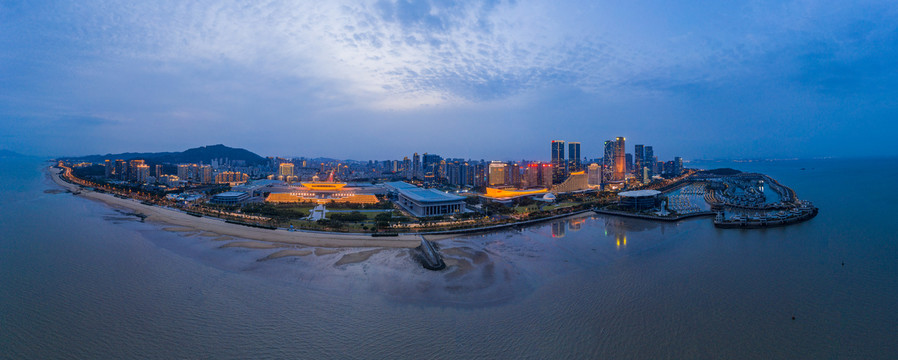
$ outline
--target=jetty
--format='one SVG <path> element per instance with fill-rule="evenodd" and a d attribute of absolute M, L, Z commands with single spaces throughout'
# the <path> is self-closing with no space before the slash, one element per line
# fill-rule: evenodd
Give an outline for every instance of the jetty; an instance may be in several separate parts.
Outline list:
<path fill-rule="evenodd" d="M 444 269 L 446 265 L 433 242 L 426 240 L 422 235 L 421 240 L 421 245 L 417 248 L 420 252 L 419 258 L 423 266 L 427 269 L 436 271 Z"/>

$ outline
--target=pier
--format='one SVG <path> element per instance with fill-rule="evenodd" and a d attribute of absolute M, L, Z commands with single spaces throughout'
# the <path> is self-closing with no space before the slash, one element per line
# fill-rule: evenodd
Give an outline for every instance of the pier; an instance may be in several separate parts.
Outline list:
<path fill-rule="evenodd" d="M 421 238 L 421 245 L 417 248 L 421 253 L 419 257 L 422 264 L 426 269 L 433 270 L 440 270 L 445 269 L 446 265 L 438 251 L 435 244 L 423 238 L 423 235 Z"/>

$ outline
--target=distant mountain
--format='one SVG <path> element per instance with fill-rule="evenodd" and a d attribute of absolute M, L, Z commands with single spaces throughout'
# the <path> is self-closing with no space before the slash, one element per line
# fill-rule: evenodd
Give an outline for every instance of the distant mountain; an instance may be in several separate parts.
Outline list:
<path fill-rule="evenodd" d="M 263 164 L 268 160 L 258 155 L 245 149 L 228 147 L 221 144 L 188 149 L 182 152 L 134 153 L 134 152 L 116 154 L 96 155 L 91 155 L 82 157 L 72 158 L 74 160 L 78 160 L 99 163 L 107 159 L 112 160 L 120 159 L 124 160 L 143 159 L 151 163 L 201 163 L 209 164 L 214 159 L 244 160 L 247 165 Z"/>
<path fill-rule="evenodd" d="M 0 149 L 0 158 L 12 158 L 27 157 L 24 155 L 10 150 L 4 149 Z"/>

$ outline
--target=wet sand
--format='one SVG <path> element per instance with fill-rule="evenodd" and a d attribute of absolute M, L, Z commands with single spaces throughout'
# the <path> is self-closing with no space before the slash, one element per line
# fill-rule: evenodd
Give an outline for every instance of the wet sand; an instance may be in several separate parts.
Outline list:
<path fill-rule="evenodd" d="M 337 266 L 348 264 L 359 263 L 364 261 L 368 259 L 372 256 L 382 251 L 381 249 L 376 249 L 372 250 L 364 251 L 345 255 L 339 260 L 334 264 Z"/>
<path fill-rule="evenodd" d="M 281 245 L 273 243 L 268 242 L 246 241 L 233 241 L 220 246 L 220 248 L 230 248 L 235 247 L 253 249 L 273 249 L 281 247 Z"/>
<path fill-rule="evenodd" d="M 270 260 L 287 257 L 292 257 L 307 256 L 312 254 L 312 250 L 308 250 L 306 249 L 302 250 L 292 249 L 286 249 L 284 250 L 278 251 L 258 260 L 259 261 L 263 261 Z"/>
<path fill-rule="evenodd" d="M 180 228 L 187 228 L 182 231 L 204 231 L 213 233 L 217 236 L 230 236 L 238 238 L 278 243 L 330 248 L 363 247 L 413 248 L 419 246 L 421 239 L 419 235 L 406 234 L 388 238 L 373 238 L 367 234 L 320 233 L 314 232 L 296 231 L 292 232 L 282 229 L 272 230 L 255 228 L 234 224 L 227 223 L 222 220 L 208 217 L 195 217 L 179 211 L 162 207 L 145 205 L 133 199 L 123 199 L 117 198 L 110 194 L 94 192 L 66 182 L 60 178 L 60 171 L 47 167 L 51 179 L 60 186 L 72 192 L 81 191 L 80 196 L 102 202 L 112 207 L 127 209 L 147 216 L 146 221 L 168 224 Z"/>

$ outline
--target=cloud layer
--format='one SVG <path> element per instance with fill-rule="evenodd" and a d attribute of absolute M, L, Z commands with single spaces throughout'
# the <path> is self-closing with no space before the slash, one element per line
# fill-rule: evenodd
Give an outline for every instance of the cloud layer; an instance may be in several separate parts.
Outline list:
<path fill-rule="evenodd" d="M 879 150 L 865 142 L 838 151 L 830 145 L 847 135 L 860 136 L 870 131 L 875 141 L 886 141 L 883 130 L 894 131 L 896 70 L 893 61 L 898 52 L 898 6 L 886 1 L 749 1 L 728 3 L 637 1 L 624 4 L 596 2 L 378 0 L 313 2 L 267 1 L 134 2 L 120 1 L 0 4 L 0 86 L 0 119 L 5 125 L 0 135 L 11 148 L 44 154 L 160 150 L 220 142 L 243 146 L 268 154 L 396 158 L 415 151 L 478 158 L 545 158 L 549 139 L 560 138 L 582 141 L 586 156 L 599 156 L 601 140 L 624 135 L 637 143 L 656 144 L 661 156 L 732 157 L 852 156 Z M 93 137 L 91 144 L 66 139 Z"/>

